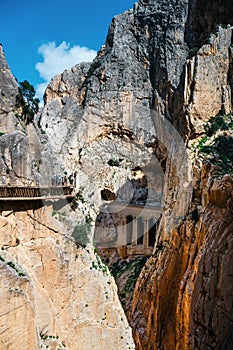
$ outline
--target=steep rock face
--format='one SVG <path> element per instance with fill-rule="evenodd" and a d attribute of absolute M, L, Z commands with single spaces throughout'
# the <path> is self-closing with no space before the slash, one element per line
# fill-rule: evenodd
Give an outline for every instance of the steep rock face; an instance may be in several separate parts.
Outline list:
<path fill-rule="evenodd" d="M 59 201 L 55 203 L 34 200 L 26 201 L 0 201 L 0 267 L 1 271 L 0 286 L 1 291 L 0 322 L 0 348 L 9 350 L 22 349 L 58 349 L 135 349 L 131 331 L 118 298 L 116 285 L 107 268 L 100 260 L 91 244 L 85 249 L 71 237 L 76 223 L 76 216 L 67 201 Z M 1 123 L 5 128 L 0 137 L 1 163 L 1 185 L 20 186 L 49 186 L 55 171 L 64 170 L 54 157 L 48 139 L 35 124 L 26 125 L 20 121 L 16 114 L 19 110 L 15 106 L 18 89 L 17 84 L 9 69 L 1 50 L 0 69 L 1 77 L 0 84 L 3 98 L 5 92 L 9 109 L 1 102 Z"/>
<path fill-rule="evenodd" d="M 53 158 L 51 148 L 46 141 L 47 139 L 35 125 L 25 125 L 21 117 L 22 111 L 22 107 L 18 102 L 19 89 L 16 80 L 12 74 L 6 60 L 2 47 L 0 45 L 0 150 L 1 154 L 0 161 L 0 181 L 3 186 L 8 184 L 21 186 L 30 184 L 37 185 L 48 185 L 51 181 L 51 176 L 53 165 Z"/>
<path fill-rule="evenodd" d="M 75 143 L 77 148 L 77 139 L 81 143 L 81 136 L 86 140 L 92 141 L 98 134 L 109 133 L 108 127 L 118 129 L 120 125 L 127 126 L 137 133 L 137 129 L 146 130 L 153 127 L 149 117 L 147 118 L 140 113 L 148 108 L 151 96 L 151 88 L 148 71 L 145 67 L 146 63 L 146 57 L 142 57 L 138 51 L 138 44 L 133 23 L 134 17 L 132 11 L 128 11 L 124 15 L 115 17 L 110 27 L 106 43 L 86 72 L 83 80 L 80 78 L 75 78 L 78 84 L 77 89 L 79 91 L 78 106 L 76 101 L 73 102 L 79 109 L 76 118 L 81 112 L 82 118 L 79 122 L 78 128 L 72 131 L 76 138 Z M 57 91 L 57 95 L 55 100 L 49 101 L 54 95 L 50 93 L 53 88 L 53 81 L 46 91 L 46 98 L 47 104 L 41 118 L 41 124 L 43 128 L 49 132 L 51 125 L 50 113 L 46 114 L 51 104 L 62 100 L 64 92 Z M 72 90 L 71 85 L 75 80 L 70 78 L 69 83 L 66 81 L 66 89 Z M 72 145 L 72 139 L 74 135 L 71 134 L 66 142 Z M 60 80 L 60 86 L 63 79 L 63 75 L 55 80 Z M 72 109 L 67 111 L 73 117 Z M 61 110 L 65 111 L 65 106 L 61 106 Z M 63 141 L 64 149 L 66 143 Z M 69 101 L 72 103 L 72 97 Z M 134 112 L 134 118 L 131 117 Z M 45 127 L 47 123 L 47 130 Z"/>
<path fill-rule="evenodd" d="M 203 126 L 203 122 L 207 122 L 211 116 L 215 116 L 220 112 L 227 114 L 231 113 L 232 109 L 232 91 L 231 80 L 232 75 L 231 71 L 232 53 L 231 45 L 232 37 L 232 27 L 228 26 L 228 28 L 219 28 L 216 34 L 210 34 L 209 43 L 201 47 L 193 58 L 187 61 L 185 69 L 184 104 L 184 108 L 186 108 L 186 113 L 189 119 L 192 132 L 190 136 L 192 137 L 196 137 L 204 131 Z"/>
<path fill-rule="evenodd" d="M 117 296 L 115 283 L 105 266 L 98 259 L 91 246 L 89 251 L 77 246 L 70 236 L 66 236 L 60 232 L 59 222 L 52 217 L 52 207 L 42 207 L 29 202 L 24 205 L 24 212 L 17 204 L 12 204 L 10 209 L 6 204 L 1 206 L 0 244 L 2 249 L 0 261 L 1 267 L 1 320 L 0 324 L 1 332 L 0 340 L 3 348 L 11 350 L 18 348 L 27 349 L 38 349 L 42 348 L 57 349 L 134 349 L 130 327 L 129 327 Z"/>
<path fill-rule="evenodd" d="M 80 65 L 64 75 L 55 78 L 46 91 L 46 105 L 40 120 L 42 128 L 50 135 L 57 154 L 70 171 L 78 170 L 79 185 L 84 187 L 83 196 L 94 209 L 92 215 L 94 220 L 101 204 L 100 191 L 105 187 L 115 193 L 127 182 L 131 169 L 137 165 L 145 169 L 147 164 L 152 170 L 151 153 L 163 170 L 165 179 L 163 210 L 153 257 L 148 261 L 139 278 L 135 292 L 131 320 L 138 349 L 159 349 L 232 348 L 232 268 L 230 263 L 232 248 L 232 201 L 228 194 L 233 192 L 230 178 L 213 182 L 214 170 L 202 166 L 201 162 L 192 163 L 187 154 L 193 156 L 192 150 L 184 145 L 202 147 L 195 139 L 205 135 L 207 122 L 220 111 L 224 114 L 232 113 L 232 1 L 226 5 L 223 1 L 183 1 L 144 0 L 137 3 L 132 10 L 114 18 L 109 30 L 106 42 L 91 65 Z M 65 126 L 61 145 L 52 139 L 52 132 L 59 139 L 59 123 Z M 121 167 L 111 167 L 107 164 L 109 160 L 117 161 L 123 158 Z M 147 173 L 152 189 L 156 176 L 151 176 Z M 220 319 L 224 320 L 224 329 L 219 325 Z M 232 137 L 232 129 L 228 136 Z M 216 282 L 216 288 L 211 287 Z"/>
<path fill-rule="evenodd" d="M 171 206 L 171 200 L 166 200 L 173 211 L 167 211 L 165 206 L 157 238 L 159 243 L 155 248 L 155 256 L 149 260 L 142 272 L 135 290 L 132 314 L 132 326 L 135 331 L 136 345 L 138 349 L 192 349 L 219 348 L 230 349 L 233 343 L 232 334 L 232 265 L 230 261 L 232 257 L 232 177 L 217 181 L 213 180 L 214 172 L 204 167 L 200 176 L 201 163 L 193 167 L 193 184 L 194 188 L 193 197 L 186 215 L 177 225 L 172 227 L 168 224 L 176 214 L 176 208 Z M 227 28 L 220 28 L 209 37 L 208 27 L 199 43 L 203 40 L 205 34 L 209 38 L 208 43 L 196 50 L 193 58 L 189 58 L 184 66 L 184 77 L 174 95 L 175 99 L 173 118 L 174 124 L 182 134 L 181 120 L 184 116 L 187 121 L 186 137 L 192 138 L 205 133 L 205 125 L 211 116 L 215 116 L 219 112 L 227 114 L 232 112 L 231 92 L 231 83 L 232 75 L 231 66 L 232 56 L 231 51 L 232 29 L 229 25 Z M 171 180 L 173 176 L 172 168 L 167 170 L 165 183 L 172 186 L 165 186 L 165 198 L 177 200 Z M 229 12 L 224 23 L 232 23 L 232 19 L 228 22 Z M 232 130 L 228 131 L 232 138 Z M 181 92 L 185 94 L 183 100 Z M 206 12 L 202 17 L 208 16 Z M 183 206 L 181 201 L 178 206 Z M 222 2 L 222 7 L 226 10 Z M 232 172 L 232 168 L 227 170 Z M 220 324 L 224 324 L 224 329 Z"/>
<path fill-rule="evenodd" d="M 75 72 L 65 73 L 66 79 L 66 88 L 60 88 L 64 81 L 64 75 L 57 77 L 51 83 L 46 91 L 45 98 L 47 102 L 40 120 L 41 127 L 50 135 L 55 131 L 55 136 L 50 139 L 54 145 L 56 154 L 70 171 L 78 170 L 80 186 L 84 187 L 86 197 L 92 194 L 94 185 L 95 194 L 99 194 L 101 189 L 106 187 L 117 192 L 124 182 L 127 183 L 131 170 L 137 166 L 150 169 L 146 171 L 146 176 L 152 180 L 147 182 L 152 186 L 156 181 L 155 176 L 162 174 L 162 168 L 154 155 L 153 150 L 164 162 L 166 147 L 170 157 L 181 157 L 174 170 L 174 174 L 177 190 L 186 181 L 188 188 L 190 183 L 188 166 L 182 140 L 178 133 L 164 117 L 168 115 L 168 101 L 180 84 L 180 77 L 187 54 L 188 48 L 184 41 L 185 23 L 187 19 L 187 8 L 183 9 L 183 1 L 177 5 L 180 10 L 176 12 L 176 6 L 159 1 L 148 5 L 139 2 L 134 9 L 114 18 L 109 30 L 106 42 L 87 72 L 82 66 L 74 68 Z M 106 163 L 111 159 L 123 159 L 122 167 L 112 169 Z M 183 199 L 184 205 L 179 215 L 183 216 L 190 194 Z M 175 155 L 175 145 L 169 143 L 174 136 L 180 151 Z M 94 204 L 97 211 L 101 203 L 100 196 L 96 195 Z M 61 140 L 59 124 L 66 125 L 62 132 L 63 139 L 60 144 L 53 140 Z M 177 171 L 183 165 L 185 174 L 178 176 Z M 157 170 L 153 170 L 151 158 L 157 161 Z M 168 28 L 163 40 L 164 27 Z M 75 118 L 75 123 L 66 122 Z M 70 78 L 74 75 L 82 74 L 78 77 Z M 54 94 L 54 86 L 59 87 Z M 174 20 L 171 24 L 170 16 Z M 75 97 L 71 94 L 75 90 Z M 119 184 L 115 181 L 119 178 Z M 168 78 L 170 83 L 166 83 Z"/>
<path fill-rule="evenodd" d="M 183 142 L 171 124 L 165 126 L 166 120 L 171 121 L 185 141 L 203 134 L 203 123 L 220 111 L 231 112 L 231 40 L 232 30 L 220 28 L 216 34 L 212 34 L 208 43 L 199 50 L 190 52 L 189 43 L 186 39 L 187 27 L 190 21 L 189 14 L 192 2 L 139 1 L 135 6 L 133 11 L 129 11 L 122 15 L 115 17 L 110 27 L 106 42 L 91 65 L 84 64 L 76 67 L 53 80 L 47 89 L 45 97 L 46 103 L 40 122 L 43 129 L 50 137 L 51 142 L 57 155 L 68 169 L 80 168 L 84 151 L 93 141 L 98 144 L 99 140 L 114 135 L 121 143 L 120 136 L 128 138 L 131 143 L 130 132 L 140 145 L 156 145 L 156 154 L 164 154 L 163 144 L 168 150 L 169 158 L 174 157 L 174 150 L 170 144 L 169 133 L 175 133 L 179 144 Z M 114 182 L 108 186 L 114 188 Z M 159 140 L 159 145 L 154 142 Z M 121 134 L 125 129 L 125 135 Z M 184 159 L 182 163 L 188 163 Z"/>
<path fill-rule="evenodd" d="M 90 64 L 83 64 L 73 67 L 71 71 L 66 71 L 60 76 L 54 77 L 51 82 L 46 91 L 45 98 L 46 106 L 42 114 L 46 116 L 41 124 L 49 137 L 53 150 L 63 152 L 66 150 L 67 139 L 69 139 L 71 131 L 76 128 L 83 114 L 82 108 L 80 111 L 80 107 L 82 103 L 83 93 L 80 88 L 85 80 Z M 54 133 L 57 137 L 53 137 Z M 47 122 L 47 117 L 49 122 Z"/>
<path fill-rule="evenodd" d="M 233 224 L 232 217 L 233 203 L 232 201 L 233 195 L 232 191 L 233 187 L 232 177 L 226 175 L 222 181 L 212 181 L 209 188 L 209 193 L 207 201 L 204 205 L 205 210 L 199 231 L 205 238 L 203 245 L 203 256 L 201 253 L 197 271 L 197 277 L 191 302 L 191 329 L 196 330 L 192 336 L 192 345 L 201 349 L 205 349 L 203 343 L 213 347 L 221 346 L 226 349 L 231 348 L 233 343 L 232 320 L 231 316 L 233 311 L 232 306 L 233 287 L 232 264 L 233 240 L 232 236 Z"/>
<path fill-rule="evenodd" d="M 206 1 L 199 0 L 190 1 L 189 8 L 189 19 L 187 23 L 186 35 L 186 39 L 190 47 L 199 47 L 207 43 L 210 34 L 215 32 L 217 25 L 221 24 L 225 26 L 229 24 L 233 25 L 232 16 L 232 0 L 225 3 L 221 0 L 217 0 L 213 2 L 208 0 Z"/>
<path fill-rule="evenodd" d="M 11 112 L 15 110 L 16 98 L 18 91 L 18 87 L 17 83 L 10 70 L 5 58 L 3 50 L 0 44 L 0 79 L 1 83 L 0 100 L 0 110 L 1 122 L 0 126 L 1 128 L 1 132 L 10 131 L 14 130 L 15 128 L 16 119 L 13 113 Z M 8 118 L 6 117 L 8 114 Z"/>
<path fill-rule="evenodd" d="M 151 349 L 156 348 L 170 349 L 174 348 L 185 349 L 196 349 L 217 348 L 230 349 L 232 345 L 232 321 L 231 323 L 233 287 L 231 258 L 233 246 L 232 235 L 232 188 L 232 177 L 227 176 L 222 180 L 213 180 L 209 174 L 209 169 L 205 165 L 201 177 L 202 205 L 195 211 L 190 211 L 184 222 L 171 232 L 169 240 L 163 240 L 160 249 L 156 248 L 155 255 L 147 263 L 141 274 L 134 297 L 132 313 L 132 324 L 135 334 L 138 349 Z"/>
<path fill-rule="evenodd" d="M 187 20 L 188 8 L 184 1 L 179 1 L 176 5 L 172 2 L 159 1 L 146 3 L 139 1 L 134 9 L 114 18 L 109 30 L 106 42 L 87 72 L 83 71 L 82 65 L 78 70 L 74 68 L 73 72 L 65 73 L 53 80 L 46 91 L 45 98 L 47 103 L 41 119 L 41 126 L 49 133 L 52 126 L 49 110 L 52 105 L 60 101 L 60 111 L 64 111 L 63 119 L 67 119 L 67 114 L 73 119 L 73 108 L 66 112 L 66 107 L 62 106 L 63 96 L 70 95 L 75 88 L 80 92 L 75 94 L 78 98 L 78 103 L 73 101 L 74 106 L 79 108 L 76 114 L 77 119 L 81 112 L 83 116 L 76 130 L 79 138 L 82 132 L 85 139 L 89 137 L 91 132 L 98 135 L 99 129 L 109 124 L 118 123 L 129 127 L 138 135 L 140 128 L 154 131 L 151 122 L 150 108 L 156 106 L 158 110 L 158 100 L 163 99 L 163 103 L 160 112 L 169 113 L 173 92 L 179 86 L 181 76 L 188 52 L 188 47 L 184 40 L 185 24 Z M 67 79 L 65 89 L 60 88 L 64 81 L 64 74 Z M 67 141 L 71 144 L 70 136 L 63 142 L 64 148 Z M 55 84 L 58 88 L 56 94 L 52 93 Z M 87 136 L 83 131 L 84 125 L 88 132 Z M 66 102 L 72 103 L 73 95 Z M 56 111 L 57 118 L 60 112 Z M 81 76 L 76 77 L 77 73 Z M 74 87 L 73 83 L 78 84 Z"/>

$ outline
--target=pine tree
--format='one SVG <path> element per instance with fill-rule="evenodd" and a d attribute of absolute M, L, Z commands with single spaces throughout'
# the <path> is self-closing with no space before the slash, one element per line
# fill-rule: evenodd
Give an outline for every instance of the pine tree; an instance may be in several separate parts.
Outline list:
<path fill-rule="evenodd" d="M 39 99 L 34 97 L 35 95 L 35 90 L 33 86 L 27 80 L 23 80 L 25 81 L 19 83 L 19 94 L 17 100 L 17 102 L 18 106 L 22 106 L 22 120 L 27 124 L 31 123 L 33 120 L 34 116 L 39 110 L 39 104 L 40 100 Z"/>

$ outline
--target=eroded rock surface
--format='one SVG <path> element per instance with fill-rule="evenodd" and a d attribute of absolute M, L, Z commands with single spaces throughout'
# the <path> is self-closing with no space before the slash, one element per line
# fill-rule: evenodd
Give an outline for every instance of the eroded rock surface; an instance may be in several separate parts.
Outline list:
<path fill-rule="evenodd" d="M 52 207 L 36 207 L 35 202 L 28 202 L 23 209 L 18 205 L 12 203 L 11 208 L 1 205 L 1 213 L 0 242 L 2 250 L 0 259 L 1 269 L 1 323 L 0 321 L 2 347 L 8 349 L 46 349 L 134 349 L 131 331 L 117 296 L 117 289 L 113 278 L 106 267 L 94 252 L 93 247 L 83 248 L 78 248 L 70 236 L 65 236 L 60 230 L 59 222 L 52 215 Z"/>
<path fill-rule="evenodd" d="M 201 181 L 201 188 L 202 194 L 200 206 L 194 208 L 190 208 L 190 212 L 183 222 L 174 230 L 170 232 L 170 237 L 165 240 L 157 248 L 153 257 L 149 259 L 140 276 L 134 297 L 132 313 L 132 326 L 135 332 L 135 336 L 138 349 L 149 349 L 154 347 L 150 344 L 156 344 L 155 348 L 171 349 L 177 347 L 181 349 L 196 349 L 217 348 L 230 349 L 232 345 L 232 326 L 231 322 L 233 289 L 232 268 L 231 262 L 233 245 L 232 234 L 232 212 L 233 208 L 232 201 L 232 177 L 226 177 L 222 181 L 218 180 L 213 181 L 209 175 L 209 169 L 205 166 L 202 172 Z"/>
<path fill-rule="evenodd" d="M 111 193 L 114 199 L 123 187 L 124 191 L 126 206 L 129 202 L 132 169 L 140 168 L 146 176 L 149 196 L 145 199 L 163 206 L 153 254 L 144 267 L 137 281 L 131 313 L 127 302 L 128 316 L 132 325 L 137 349 L 231 349 L 233 345 L 232 328 L 232 303 L 233 297 L 232 262 L 232 127 L 231 118 L 225 114 L 232 114 L 232 45 L 233 3 L 219 0 L 215 2 L 198 0 L 143 0 L 135 4 L 134 8 L 113 19 L 104 45 L 93 62 L 80 64 L 52 80 L 45 93 L 45 105 L 39 121 L 41 128 L 48 136 L 59 163 L 71 173 L 77 172 L 77 190 L 75 215 L 84 223 L 94 222 L 105 203 L 100 193 Z M 71 266 L 76 263 L 70 243 L 66 243 Z M 162 201 L 156 202 L 161 190 L 161 182 L 157 178 L 163 178 L 164 185 Z M 62 260 L 55 258 L 56 262 L 53 270 L 60 284 L 60 276 L 56 269 Z M 60 318 L 49 330 L 60 332 Z M 85 275 L 89 266 L 91 256 L 85 254 Z M 77 308 L 85 318 L 82 303 L 77 299 Z M 208 135 L 207 124 L 212 124 L 212 137 Z M 114 346 L 125 346 L 117 343 L 118 335 L 112 339 Z M 46 287 L 53 296 L 54 290 L 47 281 Z M 99 320 L 99 315 L 88 321 L 91 325 Z M 66 240 L 60 243 L 62 257 Z M 214 119 L 220 111 L 222 118 L 221 122 Z M 227 155 L 218 151 L 224 147 L 228 149 Z M 51 246 L 52 253 L 57 250 L 57 243 Z M 79 321 L 73 320 L 72 327 L 79 326 Z M 85 324 L 82 329 L 84 342 L 86 335 Z M 226 163 L 223 168 L 216 158 Z M 55 310 L 61 311 L 53 300 Z M 91 267 L 95 269 L 96 256 Z M 105 287 L 107 281 L 100 279 Z M 29 307 L 27 313 L 33 314 Z M 6 241 L 11 241 L 9 234 Z"/>
<path fill-rule="evenodd" d="M 162 215 L 153 257 L 148 261 L 140 276 L 135 292 L 131 320 L 138 349 L 159 349 L 230 348 L 232 344 L 232 311 L 230 305 L 232 301 L 231 259 L 232 203 L 221 184 L 222 172 L 218 184 L 211 183 L 214 172 L 202 167 L 203 156 L 197 163 L 192 164 L 193 155 L 199 156 L 202 149 L 202 137 L 206 135 L 206 124 L 219 113 L 232 114 L 232 15 L 232 2 L 226 4 L 222 1 L 215 3 L 200 1 L 159 1 L 139 1 L 133 9 L 115 18 L 110 26 L 106 42 L 89 68 L 85 70 L 82 65 L 75 69 L 79 76 L 73 77 L 72 72 L 66 74 L 69 82 L 63 87 L 64 76 L 55 78 L 46 91 L 46 106 L 41 118 L 41 127 L 51 134 L 55 128 L 59 129 L 60 117 L 65 124 L 63 145 L 56 148 L 58 154 L 63 148 L 62 156 L 68 167 L 78 169 L 82 185 L 88 194 L 93 188 L 93 179 L 98 196 L 92 198 L 97 211 L 100 204 L 100 192 L 105 188 L 116 194 L 118 190 L 127 179 L 133 166 L 137 165 L 145 168 L 149 153 L 156 157 L 162 169 L 165 183 Z M 124 172 L 121 167 L 112 169 L 105 164 L 110 160 L 127 159 Z M 223 132 L 218 137 L 232 137 L 231 122 L 226 126 L 230 131 Z M 137 159 L 134 155 L 134 147 L 145 149 Z M 57 107 L 56 116 L 48 114 L 54 103 Z M 225 172 L 232 172 L 230 163 L 226 160 Z M 76 107 L 74 128 L 70 125 Z M 211 139 L 206 150 L 214 156 L 211 150 Z M 72 107 L 67 110 L 64 103 L 71 103 Z M 154 184 L 156 179 L 152 176 L 148 182 Z M 219 324 L 221 317 L 224 324 L 224 330 Z M 61 87 L 54 92 L 54 85 Z M 186 148 L 186 143 L 195 148 Z M 216 142 L 223 142 L 216 136 Z M 122 146 L 124 150 L 124 157 L 121 152 Z"/>
<path fill-rule="evenodd" d="M 22 117 L 22 105 L 18 102 L 19 90 L 16 79 L 12 74 L 6 60 L 2 47 L 0 45 L 0 150 L 1 154 L 0 161 L 0 181 L 2 185 L 7 185 L 28 186 L 26 185 L 43 186 L 50 185 L 54 167 L 54 159 L 52 150 L 47 140 L 47 138 L 35 124 L 26 125 Z"/>
<path fill-rule="evenodd" d="M 28 350 L 39 349 L 63 350 L 68 349 L 135 349 L 131 330 L 117 295 L 117 288 L 113 278 L 96 253 L 92 244 L 80 242 L 73 234 L 75 229 L 77 233 L 77 222 L 86 218 L 81 210 L 81 219 L 65 200 L 56 201 L 24 200 L 15 201 L 0 201 L 0 267 L 1 271 L 0 284 L 1 297 L 0 306 L 0 348 L 9 350 L 22 349 Z M 20 107 L 16 107 L 18 88 L 15 78 L 11 74 L 2 51 L 0 47 L 0 74 L 1 98 L 0 113 L 1 124 L 0 147 L 1 153 L 0 164 L 1 170 L 0 181 L 2 187 L 11 186 L 50 186 L 55 171 L 64 171 L 59 162 L 54 156 L 47 137 L 35 123 L 26 125 L 19 118 Z M 94 230 L 93 225 L 88 225 L 88 230 Z M 6 103 L 1 101 L 6 97 Z M 86 228 L 85 224 L 81 227 Z"/>

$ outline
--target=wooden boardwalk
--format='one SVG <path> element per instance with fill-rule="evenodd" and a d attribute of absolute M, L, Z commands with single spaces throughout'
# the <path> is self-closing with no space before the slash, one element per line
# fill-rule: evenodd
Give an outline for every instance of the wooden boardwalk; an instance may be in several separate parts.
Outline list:
<path fill-rule="evenodd" d="M 13 201 L 17 200 L 21 201 L 30 200 L 40 200 L 65 199 L 73 197 L 73 187 L 68 186 L 64 187 L 60 186 L 44 187 L 38 187 L 30 186 L 26 187 L 18 186 L 0 186 L 0 201 Z"/>

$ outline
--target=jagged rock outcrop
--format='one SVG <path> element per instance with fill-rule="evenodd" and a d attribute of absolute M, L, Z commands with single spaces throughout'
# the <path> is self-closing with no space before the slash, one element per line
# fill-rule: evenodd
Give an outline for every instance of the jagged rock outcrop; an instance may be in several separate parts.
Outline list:
<path fill-rule="evenodd" d="M 16 97 L 18 93 L 18 85 L 10 70 L 5 58 L 3 50 L 0 44 L 0 79 L 1 83 L 0 98 L 0 112 L 1 120 L 0 124 L 1 132 L 10 131 L 15 130 L 16 123 L 17 125 L 17 120 L 13 112 L 16 108 L 15 109 L 16 101 Z"/>
<path fill-rule="evenodd" d="M 21 117 L 22 113 L 22 106 L 18 101 L 19 91 L 18 84 L 15 78 L 12 74 L 6 60 L 2 47 L 0 45 L 0 150 L 1 154 L 0 161 L 0 182 L 4 185 L 35 185 L 50 185 L 54 167 L 53 162 L 53 156 L 51 148 L 47 142 L 47 138 L 42 134 L 40 129 L 34 124 L 26 125 Z"/>

